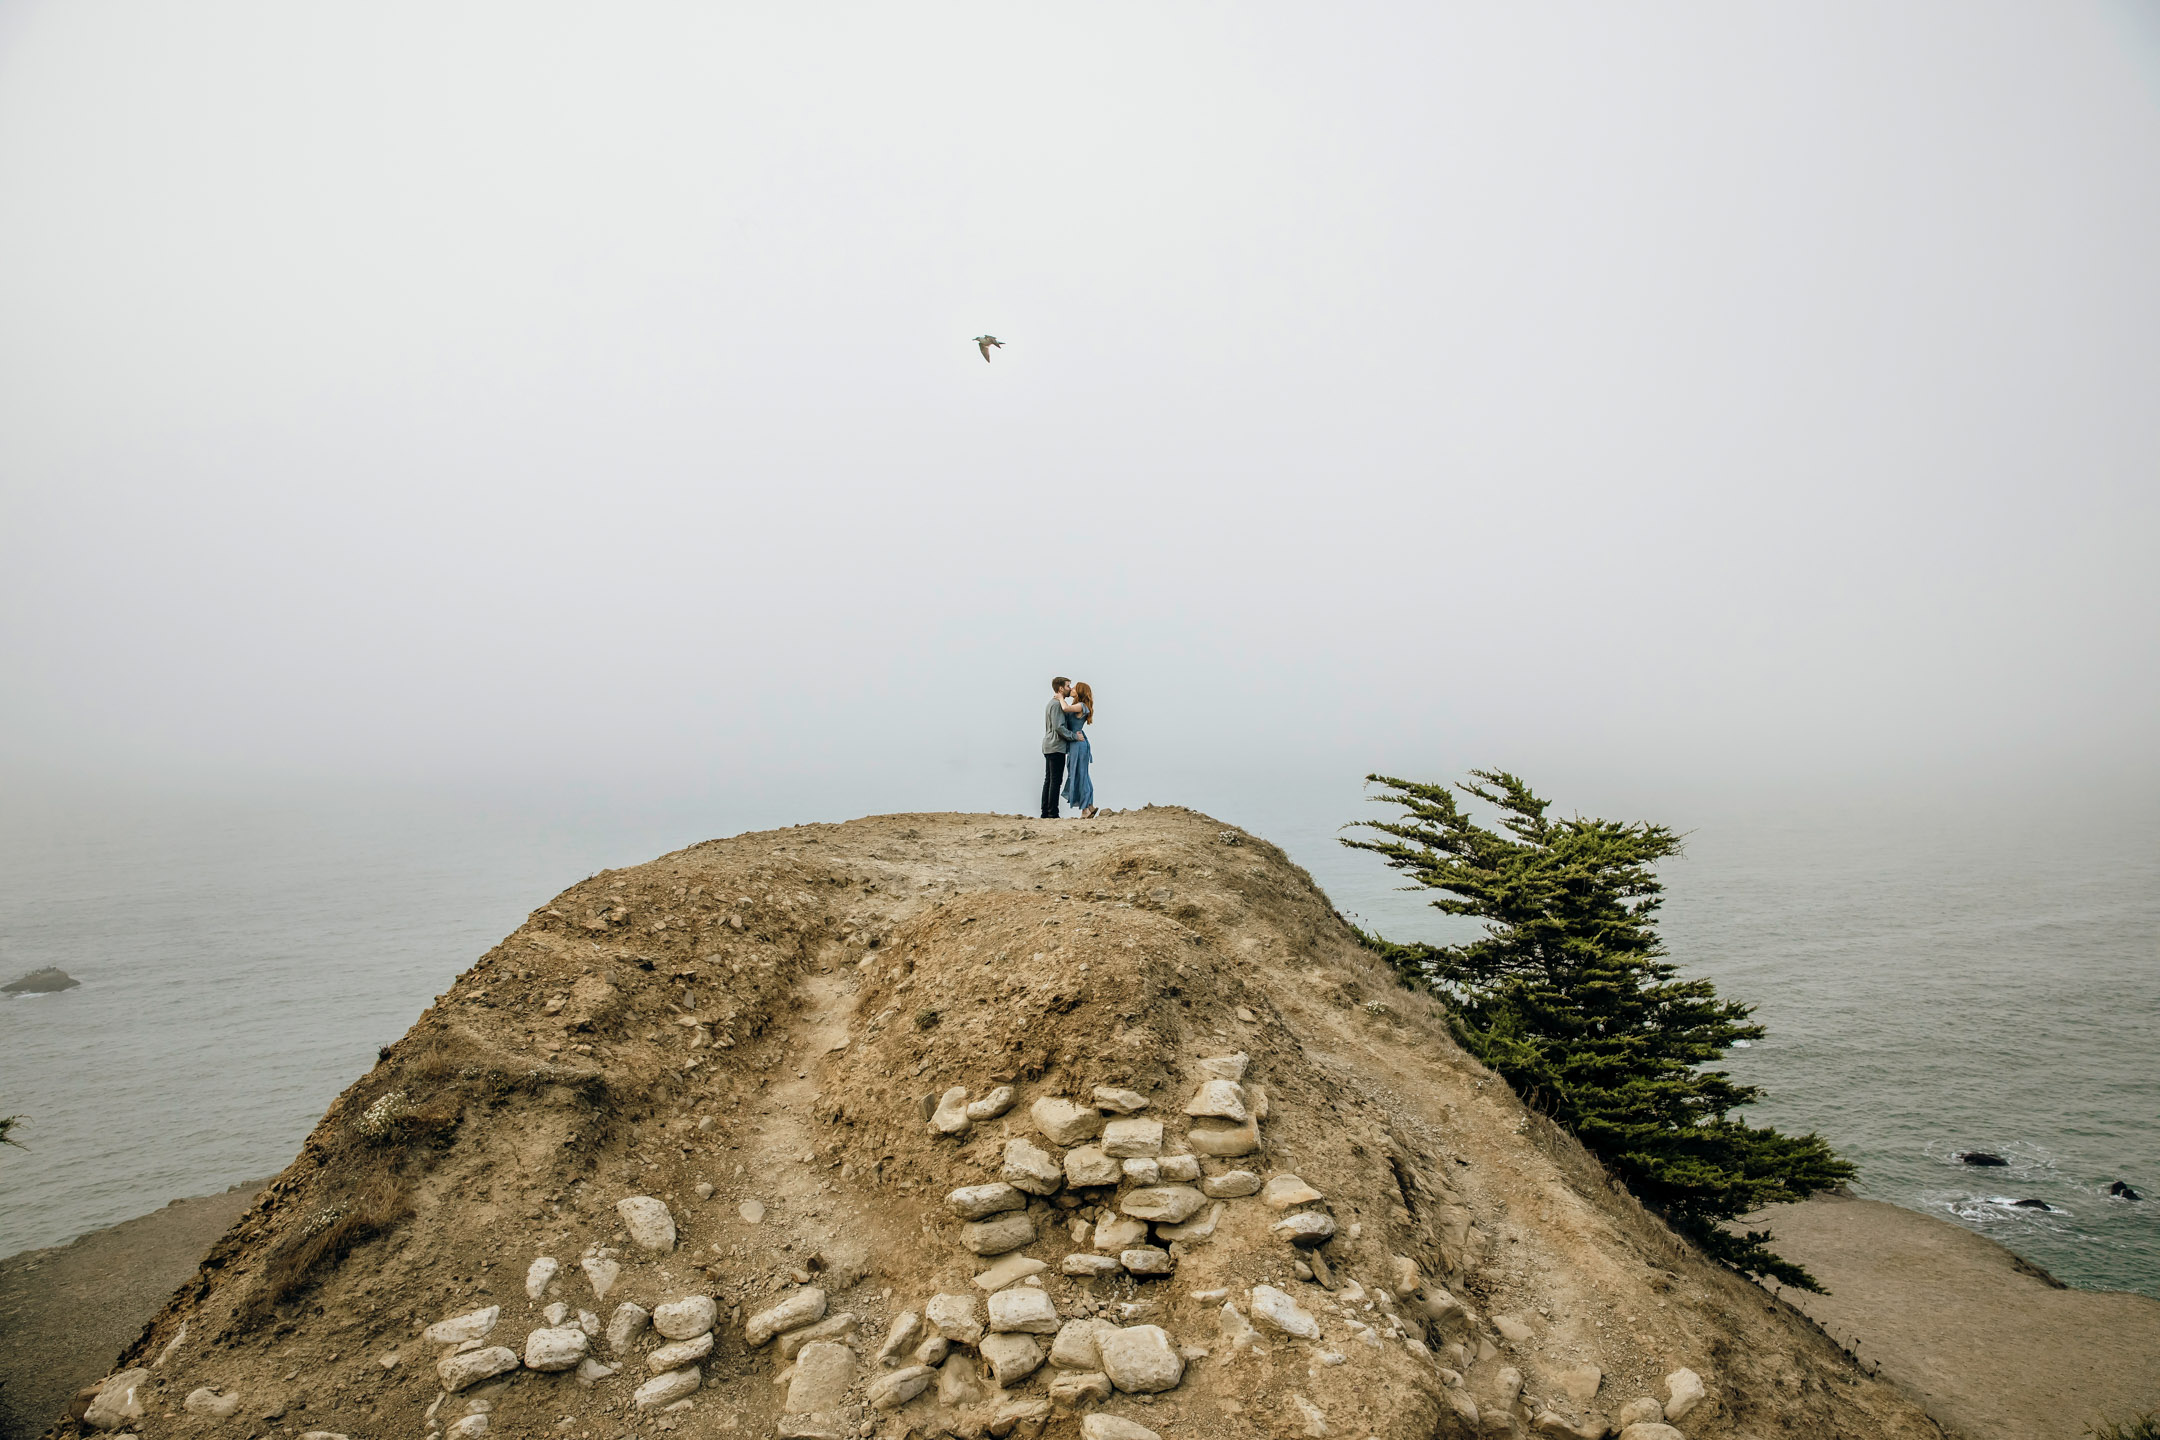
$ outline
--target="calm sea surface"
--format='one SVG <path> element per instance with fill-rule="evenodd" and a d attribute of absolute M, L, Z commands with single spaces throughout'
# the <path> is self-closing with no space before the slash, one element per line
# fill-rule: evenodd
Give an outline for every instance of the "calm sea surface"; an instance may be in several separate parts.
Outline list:
<path fill-rule="evenodd" d="M 630 864 L 709 836 L 812 818 L 777 802 L 645 813 L 452 800 L 318 799 L 283 804 L 10 802 L 0 827 L 0 979 L 58 964 L 85 983 L 60 995 L 0 1001 L 0 1113 L 22 1113 L 24 1150 L 0 1150 L 0 1255 L 42 1245 L 282 1168 L 325 1107 L 465 966 L 552 894 L 604 866 Z M 1656 814 L 1692 833 L 1686 857 L 1668 863 L 1665 929 L 1675 960 L 1757 1006 L 1769 1038 L 1730 1056 L 1729 1070 L 1766 1090 L 1755 1120 L 1822 1132 L 1860 1165 L 1864 1193 L 1956 1220 L 1997 1238 L 2072 1284 L 2160 1293 L 2160 824 L 2145 814 L 1972 820 L 1817 811 L 1806 814 Z M 1337 825 L 1365 816 L 1355 783 L 1280 787 L 1262 804 L 1230 786 L 1157 790 L 1280 841 L 1349 913 L 1398 938 L 1440 938 L 1452 932 L 1375 861 L 1334 844 Z M 1954 1162 L 1966 1148 L 2000 1152 L 2011 1167 L 1980 1172 Z M 2104 1194 L 2119 1177 L 2152 1198 L 2133 1204 Z M 2007 1205 L 2025 1197 L 2047 1201 L 2045 1214 Z"/>

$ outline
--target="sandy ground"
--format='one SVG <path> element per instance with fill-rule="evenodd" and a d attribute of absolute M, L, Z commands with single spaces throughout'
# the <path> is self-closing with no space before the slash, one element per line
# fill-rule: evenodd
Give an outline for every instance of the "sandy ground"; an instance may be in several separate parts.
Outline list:
<path fill-rule="evenodd" d="M 1963 1437 L 2019 1436 L 2029 1440 L 2078 1440 L 2100 1418 L 2119 1420 L 2160 1407 L 2160 1301 L 2137 1294 L 2063 1289 L 2011 1251 L 1953 1223 L 1877 1201 L 1834 1196 L 1769 1210 L 1749 1223 L 1770 1225 L 1780 1253 L 1810 1269 L 1832 1293 L 1818 1296 L 1785 1289 L 1782 1294 L 1873 1370 L 1902 1388 L 1948 1431 Z"/>
<path fill-rule="evenodd" d="M 104 1376 L 117 1356 L 196 1268 L 211 1246 L 251 1204 L 263 1182 L 235 1187 L 224 1194 L 174 1201 L 158 1211 L 83 1236 L 65 1246 L 23 1252 L 0 1261 L 0 1440 L 27 1440 L 43 1432 L 78 1389 Z"/>

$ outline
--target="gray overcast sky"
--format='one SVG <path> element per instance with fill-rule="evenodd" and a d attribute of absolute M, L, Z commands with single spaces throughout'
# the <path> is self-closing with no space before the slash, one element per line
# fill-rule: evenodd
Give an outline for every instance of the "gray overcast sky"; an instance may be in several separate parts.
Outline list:
<path fill-rule="evenodd" d="M 1472 764 L 1815 785 L 1834 777 L 1982 777 L 2009 766 L 2152 785 L 2160 623 L 2160 5 L 2139 3 L 1340 5 L 143 4 L 5 0 L 0 25 L 0 754 L 9 776 L 469 778 L 637 785 L 815 776 L 859 786 L 863 804 L 980 803 L 1033 755 L 1045 680 L 1056 669 L 1097 683 L 1104 754 L 1154 766 L 1279 763 L 1436 773 Z M 1008 343 L 986 367 L 969 339 L 987 329 Z"/>

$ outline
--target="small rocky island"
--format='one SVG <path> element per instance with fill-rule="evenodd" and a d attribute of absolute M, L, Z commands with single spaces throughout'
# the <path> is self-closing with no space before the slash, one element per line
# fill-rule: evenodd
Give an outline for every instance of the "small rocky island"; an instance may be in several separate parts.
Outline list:
<path fill-rule="evenodd" d="M 0 988 L 0 993 L 13 994 L 34 994 L 53 993 L 77 987 L 82 983 L 56 967 L 44 967 L 29 972 Z"/>

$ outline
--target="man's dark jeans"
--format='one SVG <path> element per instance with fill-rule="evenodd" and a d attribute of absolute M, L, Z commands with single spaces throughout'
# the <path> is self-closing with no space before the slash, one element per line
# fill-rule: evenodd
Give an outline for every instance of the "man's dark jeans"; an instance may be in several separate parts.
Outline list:
<path fill-rule="evenodd" d="M 1042 796 L 1042 818 L 1059 818 L 1059 804 L 1067 758 L 1064 752 L 1045 754 L 1045 778 Z"/>

